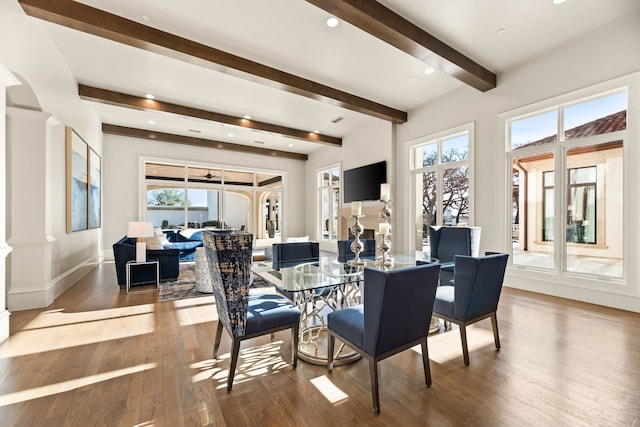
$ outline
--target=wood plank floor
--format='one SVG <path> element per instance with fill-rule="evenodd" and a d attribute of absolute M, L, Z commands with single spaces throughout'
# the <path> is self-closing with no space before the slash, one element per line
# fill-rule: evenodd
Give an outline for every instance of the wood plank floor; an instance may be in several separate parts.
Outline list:
<path fill-rule="evenodd" d="M 299 362 L 297 370 L 290 368 L 289 333 L 281 331 L 272 342 L 268 336 L 243 343 L 234 390 L 227 395 L 225 387 L 229 364 L 229 338 L 224 334 L 219 361 L 211 358 L 216 317 L 213 296 L 158 303 L 156 293 L 128 295 L 116 286 L 114 264 L 105 262 L 46 308 L 12 313 L 10 340 L 0 345 L 0 426 L 362 426 L 640 426 L 640 315 L 506 288 L 503 292 L 498 317 L 503 349 L 495 351 L 489 319 L 469 328 L 470 367 L 463 365 L 458 330 L 431 335 L 429 341 L 433 386 L 425 387 L 420 354 L 413 349 L 380 362 L 380 416 L 373 416 L 367 362 L 362 360 L 328 374 L 325 367 Z"/>

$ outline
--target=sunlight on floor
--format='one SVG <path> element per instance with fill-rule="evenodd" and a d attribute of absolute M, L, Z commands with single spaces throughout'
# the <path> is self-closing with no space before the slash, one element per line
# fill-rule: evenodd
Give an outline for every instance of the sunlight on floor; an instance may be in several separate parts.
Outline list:
<path fill-rule="evenodd" d="M 189 298 L 172 301 L 173 304 L 176 309 L 176 315 L 180 326 L 189 326 L 203 323 L 212 322 L 217 320 L 217 311 L 215 307 L 215 299 L 212 295 L 207 297 Z"/>
<path fill-rule="evenodd" d="M 310 380 L 311 382 L 330 403 L 337 403 L 342 401 L 348 398 L 349 396 L 337 387 L 326 375 L 322 375 L 322 376 L 314 378 Z"/>
<path fill-rule="evenodd" d="M 66 392 L 90 385 L 120 377 L 130 375 L 158 367 L 156 363 L 148 363 L 140 365 L 108 372 L 92 375 L 62 382 L 38 387 L 26 390 L 0 395 L 0 406 L 4 406 Z"/>
<path fill-rule="evenodd" d="M 250 381 L 252 378 L 265 375 L 271 375 L 276 371 L 290 366 L 290 360 L 283 360 L 281 349 L 283 341 L 275 341 L 260 345 L 240 350 L 238 365 L 234 379 L 234 384 Z M 210 359 L 191 364 L 190 368 L 196 372 L 192 377 L 192 383 L 210 380 L 216 380 L 219 384 L 218 389 L 226 387 L 226 383 L 229 372 L 229 366 L 230 353 L 218 354 L 218 359 Z M 224 369 L 218 367 L 222 361 Z"/>
<path fill-rule="evenodd" d="M 133 306 L 91 311 L 74 312 L 61 309 L 45 311 L 40 314 L 24 328 L 12 336 L 9 341 L 5 343 L 0 351 L 0 359 L 68 348 L 131 337 L 154 332 L 154 304 L 146 304 Z"/>
<path fill-rule="evenodd" d="M 429 359 L 433 362 L 443 364 L 455 359 L 459 359 L 462 363 L 462 345 L 459 330 L 456 326 L 455 329 L 451 329 L 447 331 L 431 335 L 428 338 Z M 495 349 L 493 335 L 492 331 L 472 326 L 467 326 L 467 337 L 468 347 L 470 354 L 474 351 L 485 346 L 490 346 Z M 420 344 L 411 348 L 418 354 L 422 354 Z"/>

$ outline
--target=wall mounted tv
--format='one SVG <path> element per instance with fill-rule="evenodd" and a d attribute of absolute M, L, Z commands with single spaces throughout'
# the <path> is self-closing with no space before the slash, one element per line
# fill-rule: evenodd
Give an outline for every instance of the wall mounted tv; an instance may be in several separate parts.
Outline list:
<path fill-rule="evenodd" d="M 355 201 L 367 201 L 380 199 L 380 185 L 387 182 L 387 174 L 386 161 L 375 163 L 352 169 L 343 171 L 343 203 L 349 203 Z"/>

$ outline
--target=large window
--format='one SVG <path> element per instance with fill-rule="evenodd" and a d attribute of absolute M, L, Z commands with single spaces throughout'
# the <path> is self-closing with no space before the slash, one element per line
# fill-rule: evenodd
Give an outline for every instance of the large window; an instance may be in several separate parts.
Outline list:
<path fill-rule="evenodd" d="M 471 186 L 470 159 L 472 151 L 473 125 L 469 124 L 443 133 L 418 140 L 411 147 L 411 171 L 413 186 L 413 198 L 415 217 L 415 250 L 422 250 L 428 246 L 428 227 L 434 225 L 454 226 L 471 224 Z"/>
<path fill-rule="evenodd" d="M 618 278 L 623 276 L 623 147 L 626 134 L 627 90 L 619 90 L 586 99 L 558 105 L 546 110 L 507 120 L 507 143 L 512 174 L 511 185 L 513 264 L 524 267 Z"/>
<path fill-rule="evenodd" d="M 340 166 L 337 165 L 318 171 L 317 175 L 318 203 L 320 210 L 318 218 L 318 232 L 319 240 L 328 242 L 337 241 L 338 213 L 340 198 Z"/>
<path fill-rule="evenodd" d="M 177 164 L 154 162 L 144 162 L 146 190 L 146 218 L 156 226 L 167 229 L 174 228 L 229 228 L 242 229 L 254 233 L 256 239 L 276 237 L 279 231 L 282 213 L 280 208 L 283 184 L 283 175 L 279 174 Z"/>

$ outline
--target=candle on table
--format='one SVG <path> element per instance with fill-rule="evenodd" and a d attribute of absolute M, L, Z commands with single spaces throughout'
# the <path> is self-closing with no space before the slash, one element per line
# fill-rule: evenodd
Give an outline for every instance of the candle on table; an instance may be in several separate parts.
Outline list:
<path fill-rule="evenodd" d="M 351 205 L 351 214 L 354 215 L 361 215 L 361 202 L 357 201 L 359 202 L 352 202 Z"/>
<path fill-rule="evenodd" d="M 391 200 L 390 191 L 390 184 L 388 183 L 382 183 L 380 189 L 380 199 L 383 201 L 387 201 Z"/>
<path fill-rule="evenodd" d="M 389 224 L 385 223 L 379 223 L 379 234 L 384 235 L 388 235 L 390 230 L 390 228 Z"/>

